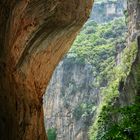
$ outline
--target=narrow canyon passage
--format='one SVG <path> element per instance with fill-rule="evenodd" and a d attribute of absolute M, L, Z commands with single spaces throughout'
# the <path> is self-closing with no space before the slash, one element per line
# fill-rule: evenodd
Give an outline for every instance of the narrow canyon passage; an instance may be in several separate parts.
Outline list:
<path fill-rule="evenodd" d="M 119 65 L 121 62 L 121 56 L 123 55 L 123 51 L 126 46 L 123 42 L 126 35 L 127 30 L 127 26 L 125 23 L 125 17 L 124 12 L 127 8 L 127 4 L 125 0 L 117 0 L 116 2 L 104 1 L 100 3 L 95 0 L 90 17 L 81 30 L 73 44 L 70 50 L 57 67 L 53 75 L 44 97 L 44 121 L 49 140 L 88 140 L 88 132 L 91 125 L 96 116 L 96 114 L 99 105 L 102 99 L 101 92 L 101 88 L 106 88 L 109 81 L 108 77 L 111 76 L 111 70 L 115 65 Z"/>
<path fill-rule="evenodd" d="M 64 57 L 57 67 L 47 88 L 46 93 L 44 96 L 44 121 L 47 134 L 49 140 L 109 140 L 113 139 L 128 140 L 139 140 L 140 136 L 139 134 L 140 130 L 139 123 L 140 125 L 140 115 L 138 110 L 140 109 L 138 93 L 139 94 L 139 50 L 139 6 L 138 1 L 136 2 L 121 0 L 95 0 L 93 8 L 90 17 L 83 27 L 72 45 L 72 47 L 68 53 Z"/>
<path fill-rule="evenodd" d="M 108 19 L 104 14 L 99 17 L 96 15 L 97 22 L 105 21 L 107 23 L 99 25 L 93 21 L 87 22 L 82 30 L 82 35 L 79 35 L 70 54 L 66 55 L 67 60 L 71 63 L 76 63 L 72 67 L 63 62 L 63 68 L 69 72 L 64 73 L 65 77 L 58 77 L 65 86 L 61 89 L 61 97 L 65 102 L 65 112 L 69 117 L 72 111 L 75 120 L 68 125 L 70 129 L 66 130 L 69 140 L 81 140 L 81 135 L 84 139 L 97 140 L 119 139 L 124 140 L 140 140 L 140 115 L 139 110 L 140 106 L 139 102 L 140 64 L 139 41 L 140 25 L 140 5 L 139 0 L 127 0 L 127 9 L 123 11 L 120 9 L 122 0 L 98 0 L 96 4 L 97 12 L 99 7 L 99 11 L 108 14 Z M 42 98 L 54 70 L 60 60 L 69 49 L 83 25 L 89 17 L 92 8 L 93 0 L 0 0 L 0 135 L 0 140 L 50 140 L 49 134 L 56 131 L 55 127 L 46 122 L 46 125 L 49 129 L 46 134 L 43 117 L 43 100 Z M 68 102 L 72 99 L 81 103 L 75 104 L 76 108 Z M 93 101 L 92 92 L 94 86 L 95 91 L 97 100 Z M 122 11 L 125 15 L 125 18 L 118 18 Z M 97 95 L 99 90 L 103 90 L 101 97 Z M 84 127 L 83 123 L 87 125 L 90 121 L 90 128 Z M 112 21 L 112 17 L 117 12 L 117 17 Z M 73 127 L 76 119 L 78 123 L 77 127 Z M 64 122 L 61 121 L 60 126 L 64 124 L 67 120 L 63 119 Z M 46 111 L 53 109 L 50 103 L 50 108 L 46 108 Z M 74 72 L 79 69 L 81 74 Z M 59 94 L 54 98 L 60 99 Z M 70 76 L 72 69 L 74 76 Z M 60 112 L 53 112 L 52 116 Z M 127 29 L 124 28 L 124 22 L 127 26 Z M 88 132 L 89 136 L 82 132 Z M 128 29 L 126 36 L 123 35 Z M 97 116 L 92 120 L 94 114 Z M 58 105 L 63 102 L 56 102 Z M 99 109 L 94 105 L 98 104 Z M 65 89 L 68 94 L 64 94 Z M 51 99 L 53 95 L 49 94 Z M 114 37 L 117 42 L 113 41 Z M 103 8 L 107 8 L 105 12 Z M 86 90 L 87 86 L 90 90 Z M 72 81 L 67 81 L 67 78 Z M 71 105 L 74 108 L 70 109 Z M 63 131 L 63 128 L 58 131 Z M 118 4 L 115 8 L 116 2 Z M 53 123 L 57 122 L 55 119 Z M 76 66 L 80 63 L 79 67 Z M 96 33 L 93 35 L 90 33 Z M 81 82 L 78 82 L 79 78 Z M 67 84 L 69 88 L 66 88 Z M 89 84 L 84 84 L 85 82 Z"/>

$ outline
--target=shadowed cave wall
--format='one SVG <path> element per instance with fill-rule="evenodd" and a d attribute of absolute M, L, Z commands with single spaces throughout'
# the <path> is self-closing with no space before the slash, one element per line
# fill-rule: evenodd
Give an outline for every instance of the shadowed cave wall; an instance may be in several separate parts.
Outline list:
<path fill-rule="evenodd" d="M 0 135 L 0 140 L 47 140 L 45 133 L 43 122 L 42 96 L 49 81 L 53 71 L 55 67 L 58 63 L 61 58 L 67 51 L 71 45 L 77 33 L 85 21 L 87 20 L 92 3 L 92 0 L 85 0 L 87 1 L 79 0 L 29 0 L 1 0 L 0 3 L 0 133 L 3 135 Z M 129 0 L 128 11 L 130 20 L 129 29 L 130 43 L 131 41 L 131 37 L 134 38 L 139 34 L 139 13 L 140 5 L 138 0 Z"/>
<path fill-rule="evenodd" d="M 74 40 L 77 33 L 83 24 L 87 19 L 89 15 L 92 4 L 92 0 L 85 0 L 87 1 L 79 0 L 28 0 L 4 0 L 0 2 L 0 133 L 3 135 L 0 135 L 0 140 L 46 140 L 45 130 L 43 122 L 42 95 L 44 94 L 46 86 L 48 83 L 55 67 L 58 63 L 61 58 L 68 50 Z"/>

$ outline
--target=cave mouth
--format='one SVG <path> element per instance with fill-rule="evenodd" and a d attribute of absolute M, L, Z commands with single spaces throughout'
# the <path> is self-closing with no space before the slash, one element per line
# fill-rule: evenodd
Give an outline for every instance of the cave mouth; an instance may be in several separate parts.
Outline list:
<path fill-rule="evenodd" d="M 91 0 L 86 1 L 76 0 L 8 0 L 0 1 L 0 51 L 0 112 L 0 140 L 47 140 L 45 129 L 44 127 L 43 114 L 42 98 L 51 76 L 54 69 L 62 57 L 67 51 L 71 45 L 78 31 L 88 18 L 91 8 L 93 1 Z"/>
<path fill-rule="evenodd" d="M 90 17 L 81 30 L 74 42 L 70 50 L 64 57 L 57 67 L 54 72 L 51 80 L 45 94 L 43 98 L 44 118 L 44 122 L 47 134 L 49 140 L 84 140 L 88 140 L 88 133 L 89 129 L 92 124 L 92 120 L 95 116 L 102 97 L 100 94 L 101 90 L 106 88 L 112 77 L 110 75 L 112 69 L 121 63 L 122 55 L 123 51 L 125 48 L 125 40 L 127 29 L 125 18 L 126 2 L 125 0 L 120 1 L 118 0 L 115 2 L 108 1 L 104 3 L 95 1 Z"/>

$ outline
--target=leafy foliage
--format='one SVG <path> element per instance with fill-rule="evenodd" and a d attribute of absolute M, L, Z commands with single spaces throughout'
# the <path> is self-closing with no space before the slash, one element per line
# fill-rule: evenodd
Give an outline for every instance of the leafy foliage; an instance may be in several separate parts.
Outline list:
<path fill-rule="evenodd" d="M 48 140 L 56 140 L 56 135 L 57 137 L 56 130 L 55 128 L 50 128 L 50 130 L 49 128 L 47 132 Z"/>
<path fill-rule="evenodd" d="M 139 140 L 140 138 L 140 114 L 139 110 L 140 106 L 140 102 L 137 102 L 129 106 L 125 106 L 118 109 L 117 107 L 108 106 L 108 108 L 104 108 L 104 111 L 102 111 L 101 118 L 99 119 L 103 121 L 99 122 L 103 125 L 101 126 L 100 125 L 100 130 L 105 133 L 98 134 L 96 138 L 97 140 L 99 139 L 108 140 L 112 139 L 113 140 Z M 120 118 L 118 120 L 114 121 L 112 121 L 112 116 L 118 115 L 119 112 Z M 105 126 L 106 124 L 106 128 L 101 127 L 103 126 Z"/>
<path fill-rule="evenodd" d="M 84 118 L 88 117 L 91 113 L 95 113 L 94 112 L 96 108 L 96 107 L 91 104 L 86 103 L 82 103 L 78 105 L 77 106 L 74 110 L 73 113 L 74 118 L 78 121 L 81 117 Z"/>
<path fill-rule="evenodd" d="M 91 64 L 93 69 L 93 76 L 95 77 L 95 81 L 93 81 L 93 86 L 97 88 L 106 86 L 108 80 L 110 76 L 110 73 L 115 64 L 115 54 L 116 52 L 115 47 L 116 43 L 123 42 L 125 35 L 127 28 L 126 30 L 125 22 L 124 18 L 118 18 L 108 23 L 102 24 L 98 24 L 95 22 L 91 20 L 86 23 L 78 36 L 71 49 L 67 56 L 68 59 L 71 60 L 71 63 L 85 64 Z"/>
<path fill-rule="evenodd" d="M 110 140 L 110 139 L 114 140 L 118 139 L 119 140 L 130 140 L 126 133 L 130 130 L 132 131 L 134 139 L 140 138 L 137 134 L 138 130 L 139 131 L 139 127 L 137 126 L 136 122 L 130 123 L 133 116 L 136 112 L 138 108 L 137 104 L 131 106 L 120 108 L 115 108 L 114 104 L 118 97 L 119 93 L 119 87 L 121 82 L 124 83 L 126 79 L 130 72 L 132 63 L 135 59 L 137 51 L 137 47 L 136 42 L 133 42 L 130 47 L 124 49 L 122 55 L 121 61 L 119 65 L 115 66 L 115 57 L 116 53 L 115 46 L 117 44 L 123 44 L 125 39 L 126 27 L 124 18 L 119 18 L 105 24 L 98 24 L 93 21 L 90 21 L 86 23 L 81 32 L 78 36 L 70 52 L 67 56 L 67 60 L 68 59 L 74 63 L 88 64 L 92 65 L 94 79 L 93 83 L 93 87 L 100 89 L 102 97 L 102 101 L 98 107 L 96 114 L 96 118 L 92 126 L 91 126 L 89 134 L 90 140 Z M 83 104 L 79 104 L 74 110 L 73 114 L 77 120 L 78 120 L 87 114 L 92 111 L 92 104 L 91 106 Z M 118 119 L 114 118 L 119 115 L 119 124 Z M 134 112 L 131 114 L 130 116 L 130 112 Z"/>
<path fill-rule="evenodd" d="M 100 139 L 107 140 L 111 140 L 109 139 L 116 140 L 116 139 L 123 140 L 127 140 L 131 139 L 131 140 L 136 140 L 134 139 L 140 136 L 136 134 L 138 133 L 136 132 L 140 131 L 139 127 L 135 125 L 140 125 L 139 123 L 140 119 L 137 123 L 135 122 L 131 123 L 131 119 L 133 119 L 131 112 L 135 114 L 137 113 L 136 111 L 138 108 L 139 104 L 135 104 L 131 106 L 125 107 L 119 109 L 119 106 L 116 107 L 114 104 L 116 102 L 117 98 L 119 95 L 119 86 L 120 82 L 125 81 L 125 80 L 129 74 L 131 69 L 131 66 L 136 57 L 137 51 L 137 47 L 136 42 L 133 42 L 129 48 L 125 48 L 122 56 L 122 62 L 117 66 L 113 68 L 112 75 L 111 74 L 112 77 L 107 87 L 105 87 L 102 91 L 103 96 L 102 103 L 99 107 L 100 107 L 97 117 L 90 130 L 90 139 L 93 140 L 102 140 Z M 133 135 L 134 136 L 126 136 L 125 130 L 126 131 L 130 131 L 130 128 L 134 128 L 135 129 L 136 127 L 139 129 L 137 130 L 131 130 Z M 120 116 L 119 120 L 115 118 L 116 116 Z M 135 137 L 132 139 L 131 138 L 131 137 Z M 139 115 L 140 114 L 136 115 L 139 116 Z"/>
<path fill-rule="evenodd" d="M 78 36 L 71 49 L 67 56 L 66 56 L 70 63 L 77 63 L 82 65 L 84 64 L 88 64 L 92 65 L 93 76 L 95 77 L 93 82 L 92 85 L 93 87 L 101 90 L 103 94 L 103 97 L 105 101 L 105 103 L 109 102 L 110 100 L 118 95 L 118 90 L 119 80 L 121 79 L 115 78 L 118 76 L 113 74 L 117 72 L 119 76 L 120 76 L 122 72 L 121 67 L 115 68 L 115 57 L 116 53 L 115 46 L 118 43 L 124 43 L 126 31 L 125 19 L 123 18 L 119 18 L 104 24 L 98 24 L 92 20 L 87 22 Z M 92 113 L 92 108 L 94 108 L 94 105 L 80 104 L 74 109 L 73 115 L 75 118 L 77 120 L 85 118 L 90 121 L 87 116 L 93 116 Z M 103 103 L 98 109 L 99 111 L 102 110 Z M 91 137 L 95 134 L 96 131 L 93 132 L 95 133 L 91 135 Z M 112 80 L 113 82 L 114 83 L 110 84 Z M 109 85 L 107 90 L 106 86 Z M 111 79 L 116 79 L 114 80 Z"/>

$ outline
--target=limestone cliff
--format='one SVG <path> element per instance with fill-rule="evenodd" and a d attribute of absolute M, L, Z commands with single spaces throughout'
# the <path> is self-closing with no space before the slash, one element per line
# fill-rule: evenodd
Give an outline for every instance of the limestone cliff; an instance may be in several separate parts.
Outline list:
<path fill-rule="evenodd" d="M 73 46 L 73 48 L 76 43 L 76 47 L 83 48 L 78 53 L 82 55 L 73 54 L 74 50 L 69 52 L 67 56 L 65 56 L 53 74 L 52 79 L 49 85 L 44 98 L 44 113 L 45 117 L 44 120 L 46 128 L 46 131 L 48 131 L 56 128 L 57 140 L 88 140 L 88 131 L 97 112 L 99 102 L 101 102 L 101 88 L 107 86 L 108 79 L 106 77 L 107 73 L 103 71 L 110 71 L 112 68 L 112 66 L 108 68 L 106 67 L 111 63 L 115 65 L 114 60 L 112 63 L 112 59 L 116 59 L 114 58 L 117 51 L 116 63 L 118 63 L 121 56 L 121 52 L 125 46 L 123 43 L 119 43 L 116 47 L 116 51 L 115 53 L 115 48 L 116 40 L 120 38 L 122 39 L 124 34 L 126 31 L 126 26 L 123 20 L 122 20 L 116 24 L 112 22 L 118 16 L 113 14 L 112 15 L 111 19 L 108 19 L 109 15 L 105 11 L 104 9 L 104 13 L 100 12 L 100 10 L 102 3 L 98 4 L 96 2 L 93 8 L 94 17 L 90 18 L 83 28 L 80 34 L 84 36 L 84 38 L 80 37 L 76 40 Z M 96 18 L 101 15 L 107 19 L 102 21 L 102 24 L 96 23 L 100 21 Z M 102 49 L 99 48 L 103 45 L 103 36 L 106 38 L 107 42 Z M 104 28 L 108 28 L 106 31 L 101 32 L 101 25 Z M 95 34 L 97 26 L 95 25 L 100 26 L 98 33 Z M 104 35 L 101 35 L 97 40 L 96 37 L 100 32 Z M 103 50 L 106 47 L 111 46 L 112 49 Z M 103 24 L 108 21 L 108 26 L 104 26 Z M 120 6 L 120 7 L 121 11 L 125 8 Z M 124 15 L 121 13 L 120 17 L 123 18 Z M 94 39 L 89 40 L 90 36 Z M 111 29 L 107 27 L 109 26 L 113 28 Z M 105 4 L 107 5 L 111 3 L 110 2 Z M 88 51 L 91 49 L 90 54 Z M 114 33 L 110 32 L 113 30 Z M 89 26 L 93 24 L 94 26 Z M 81 41 L 76 41 L 79 39 Z M 109 41 L 112 40 L 110 44 Z M 77 57 L 72 57 L 75 55 Z M 94 22 L 92 18 L 94 18 Z M 92 48 L 96 48 L 95 50 Z M 77 60 L 81 59 L 81 61 Z M 86 59 L 85 61 L 82 59 Z M 95 63 L 93 62 L 95 59 Z"/>
<path fill-rule="evenodd" d="M 57 140 L 87 140 L 88 138 L 87 132 L 90 125 L 95 112 L 98 100 L 98 89 L 93 88 L 92 83 L 94 79 L 94 77 L 92 73 L 92 66 L 87 64 L 81 65 L 83 64 L 70 64 L 71 60 L 70 61 L 67 57 L 59 65 L 56 70 L 50 83 L 46 94 L 44 97 L 44 107 L 46 131 L 52 128 L 56 128 L 57 134 Z M 92 106 L 95 105 L 94 107 Z"/>
<path fill-rule="evenodd" d="M 140 5 L 139 0 L 133 1 L 129 0 L 128 2 L 127 13 L 128 16 L 126 17 L 128 21 L 128 29 L 127 42 L 126 47 L 129 48 L 133 47 L 132 44 L 133 42 L 136 46 L 137 50 L 136 54 L 136 58 L 133 60 L 130 72 L 128 76 L 125 81 L 124 80 L 122 84 L 122 80 L 120 83 L 121 89 L 119 89 L 120 94 L 118 100 L 117 99 L 117 104 L 119 104 L 121 106 L 133 104 L 135 102 L 136 96 L 139 96 L 139 81 L 140 77 L 139 73 L 140 63 Z M 124 48 L 123 46 L 120 48 Z M 122 50 L 119 51 L 122 52 Z M 122 53 L 118 54 L 121 55 L 121 54 Z"/>
<path fill-rule="evenodd" d="M 96 0 L 92 9 L 91 15 L 90 17 L 91 19 L 97 21 L 95 22 L 101 23 L 110 21 L 115 18 L 117 18 L 123 16 L 124 12 L 125 9 L 126 11 L 127 7 L 127 1 L 125 0 L 104 0 L 100 1 Z"/>
<path fill-rule="evenodd" d="M 136 42 L 136 43 L 138 50 L 136 56 L 136 58 L 132 64 L 132 67 L 129 76 L 128 76 L 124 85 L 121 92 L 120 93 L 120 97 L 119 101 L 121 105 L 127 105 L 135 102 L 135 99 L 137 95 L 138 97 L 140 92 L 139 90 L 140 70 L 139 72 L 140 66 L 140 4 L 139 0 L 134 1 L 130 0 L 128 2 L 128 10 L 127 8 L 128 16 L 128 30 L 127 47 L 132 47 L 131 44 L 132 42 Z"/>
<path fill-rule="evenodd" d="M 127 139 L 136 140 L 140 139 L 140 133 L 139 135 L 140 129 L 140 113 L 139 115 L 140 101 L 140 38 L 139 34 L 140 28 L 139 24 L 140 22 L 140 4 L 139 0 L 128 0 L 128 3 L 127 10 L 125 14 L 126 16 L 126 20 L 128 24 L 128 30 L 126 48 L 124 49 L 125 53 L 121 53 L 124 55 L 121 59 L 121 65 L 117 66 L 120 67 L 120 73 L 118 68 L 114 75 L 118 73 L 109 84 L 109 85 L 104 93 L 109 94 L 103 100 L 101 106 L 101 111 L 100 109 L 98 116 L 97 114 L 96 120 L 93 124 L 90 130 L 90 140 L 113 139 Z"/>
<path fill-rule="evenodd" d="M 0 140 L 46 140 L 46 137 L 43 123 L 42 96 L 49 81 L 53 71 L 55 67 L 63 55 L 68 50 L 72 43 L 77 33 L 83 24 L 87 20 L 92 4 L 92 0 L 42 0 L 1 0 L 0 3 L 0 72 Z"/>

